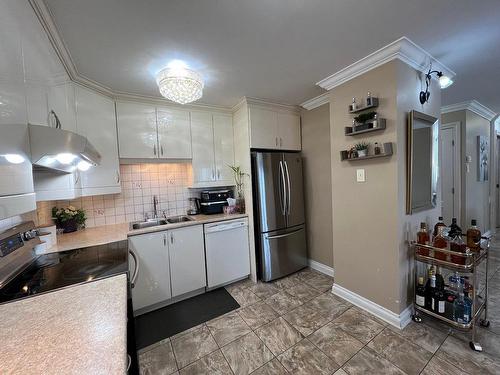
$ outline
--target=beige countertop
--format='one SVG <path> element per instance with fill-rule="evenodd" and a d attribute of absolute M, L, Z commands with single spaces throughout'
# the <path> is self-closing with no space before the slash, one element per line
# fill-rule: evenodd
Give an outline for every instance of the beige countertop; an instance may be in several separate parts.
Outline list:
<path fill-rule="evenodd" d="M 130 236 L 168 230 L 182 227 L 209 223 L 229 220 L 247 217 L 247 214 L 238 214 L 226 215 L 222 214 L 206 215 L 199 214 L 191 216 L 194 220 L 190 221 L 135 230 L 130 230 L 128 223 L 101 226 L 83 229 L 76 232 L 58 235 L 57 238 L 57 244 L 45 251 L 45 253 L 58 252 L 84 247 L 102 245 L 108 243 L 125 240 Z"/>
<path fill-rule="evenodd" d="M 126 274 L 113 277 L 63 289 L 11 303 L 0 305 L 0 313 L 2 320 L 0 327 L 0 361 L 2 374 L 126 374 L 127 360 L 126 326 L 127 316 L 127 283 Z"/>

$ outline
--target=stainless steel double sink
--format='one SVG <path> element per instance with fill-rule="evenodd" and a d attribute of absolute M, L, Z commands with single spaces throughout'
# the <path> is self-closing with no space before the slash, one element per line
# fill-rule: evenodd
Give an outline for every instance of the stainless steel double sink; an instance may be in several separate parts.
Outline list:
<path fill-rule="evenodd" d="M 193 221 L 194 219 L 188 216 L 181 215 L 179 216 L 175 216 L 164 218 L 147 219 L 147 220 L 136 222 L 130 224 L 130 229 L 134 230 L 148 228 L 152 227 L 178 223 Z"/>

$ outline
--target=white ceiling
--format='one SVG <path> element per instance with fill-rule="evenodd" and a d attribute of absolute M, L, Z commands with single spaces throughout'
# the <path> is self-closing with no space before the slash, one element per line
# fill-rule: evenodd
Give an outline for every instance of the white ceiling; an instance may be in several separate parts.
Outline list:
<path fill-rule="evenodd" d="M 232 107 L 244 95 L 296 105 L 323 92 L 315 83 L 404 35 L 408 37 L 457 73 L 454 85 L 443 91 L 443 105 L 474 99 L 500 113 L 500 90 L 497 82 L 500 75 L 500 1 L 496 0 L 376 0 L 87 0 L 46 0 L 61 34 L 80 73 L 117 91 L 154 96 L 159 96 L 153 74 L 175 58 L 183 60 L 207 79 L 204 95 L 200 102 Z"/>

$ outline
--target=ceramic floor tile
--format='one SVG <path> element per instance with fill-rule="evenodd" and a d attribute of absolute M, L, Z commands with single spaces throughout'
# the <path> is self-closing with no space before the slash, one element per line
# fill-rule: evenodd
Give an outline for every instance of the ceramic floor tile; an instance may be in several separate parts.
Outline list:
<path fill-rule="evenodd" d="M 242 318 L 235 311 L 224 316 L 210 321 L 206 323 L 207 326 L 214 338 L 218 345 L 221 347 L 238 338 L 245 335 L 251 331 L 250 327 L 246 324 Z"/>
<path fill-rule="evenodd" d="M 262 299 L 265 299 L 279 292 L 279 288 L 278 288 L 274 285 L 271 283 L 268 283 L 260 282 L 248 288 L 256 295 L 256 296 Z"/>
<path fill-rule="evenodd" d="M 279 356 L 278 359 L 288 372 L 299 375 L 322 374 L 331 374 L 339 368 L 339 365 L 329 358 L 306 339 L 304 339 Z"/>
<path fill-rule="evenodd" d="M 259 302 L 239 310 L 238 313 L 243 319 L 250 327 L 251 329 L 255 329 L 273 320 L 279 316 L 270 306 L 263 302 Z"/>
<path fill-rule="evenodd" d="M 365 345 L 341 329 L 337 327 L 331 322 L 321 328 L 307 338 L 324 353 L 331 358 L 338 364 L 341 366 L 346 362 Z"/>
<path fill-rule="evenodd" d="M 385 327 L 388 326 L 388 323 L 370 312 L 357 306 L 353 305 L 352 308 L 353 310 L 357 311 L 363 315 L 364 315 L 380 324 Z"/>
<path fill-rule="evenodd" d="M 432 357 L 432 353 L 407 340 L 401 336 L 386 328 L 386 329 L 373 339 L 367 346 L 394 364 L 408 374 L 412 375 L 416 375 L 420 373 Z"/>
<path fill-rule="evenodd" d="M 283 318 L 306 337 L 330 321 L 329 316 L 320 312 L 321 311 L 316 310 L 310 306 L 304 305 L 297 308 L 289 313 L 284 315 Z"/>
<path fill-rule="evenodd" d="M 182 337 L 183 336 L 186 334 L 190 333 L 199 329 L 206 325 L 203 323 L 181 332 L 170 337 L 170 341 L 171 340 Z"/>
<path fill-rule="evenodd" d="M 373 375 L 404 375 L 405 373 L 400 369 L 387 360 L 370 349 L 365 347 L 352 357 L 342 368 L 350 375 L 364 375 L 368 374 Z"/>
<path fill-rule="evenodd" d="M 255 333 L 252 332 L 232 342 L 221 349 L 232 370 L 235 375 L 244 375 L 249 374 L 271 360 L 273 357 L 272 353 L 257 336 Z"/>
<path fill-rule="evenodd" d="M 342 329 L 360 341 L 366 344 L 384 329 L 384 326 L 365 315 L 351 308 L 337 318 L 333 320 L 334 325 Z"/>
<path fill-rule="evenodd" d="M 477 374 L 500 374 L 500 358 L 491 356 L 487 354 L 472 351 L 467 344 L 463 341 L 453 336 L 449 336 L 442 345 L 436 354 L 439 358 L 443 358 L 449 362 L 456 364 L 457 367 L 467 372 Z"/>
<path fill-rule="evenodd" d="M 447 334 L 442 331 L 433 328 L 425 324 L 420 323 L 416 323 L 412 321 L 402 330 L 395 327 L 389 325 L 388 328 L 412 342 L 418 345 L 424 349 L 432 353 L 435 353 L 446 338 Z"/>
<path fill-rule="evenodd" d="M 323 313 L 328 315 L 330 320 L 332 320 L 340 315 L 346 311 L 349 307 L 343 303 L 329 292 L 320 295 L 307 302 L 306 305 L 310 306 L 315 309 Z"/>
<path fill-rule="evenodd" d="M 337 370 L 333 375 L 350 375 L 348 374 L 341 368 Z"/>
<path fill-rule="evenodd" d="M 306 281 L 311 278 L 320 274 L 320 273 L 308 267 L 296 273 L 296 275 L 300 280 L 305 281 Z"/>
<path fill-rule="evenodd" d="M 175 373 L 177 370 L 177 366 L 170 341 L 166 341 L 154 347 L 154 348 L 140 354 L 138 359 L 139 361 L 140 373 L 143 375 L 148 375 L 163 374 L 167 375 Z"/>
<path fill-rule="evenodd" d="M 302 280 L 296 275 L 298 274 L 293 274 L 277 280 L 276 279 L 273 283 L 276 287 L 282 290 L 287 289 L 299 283 L 302 283 Z"/>
<path fill-rule="evenodd" d="M 486 329 L 479 327 L 476 333 L 476 341 L 482 345 L 483 349 L 483 353 L 488 354 L 494 357 L 500 358 L 500 335 L 493 333 Z M 451 334 L 464 342 L 464 345 L 468 345 L 471 338 L 470 332 L 455 331 Z"/>
<path fill-rule="evenodd" d="M 240 289 L 245 289 L 254 285 L 256 284 L 251 280 L 252 279 L 247 278 L 225 286 L 225 289 L 230 292 L 233 290 Z"/>
<path fill-rule="evenodd" d="M 287 291 L 282 291 L 265 300 L 265 302 L 275 311 L 280 315 L 286 314 L 295 308 L 301 305 L 302 303 L 300 300 L 286 292 Z"/>
<path fill-rule="evenodd" d="M 171 340 L 173 349 L 179 368 L 182 368 L 208 354 L 218 349 L 218 346 L 207 327 L 204 326 L 199 329 L 186 334 L 178 338 Z"/>
<path fill-rule="evenodd" d="M 288 373 L 287 372 L 283 366 L 277 359 L 273 359 L 273 360 L 269 362 L 252 373 L 252 375 L 285 375 Z"/>
<path fill-rule="evenodd" d="M 332 277 L 326 275 L 320 274 L 319 274 L 311 276 L 305 282 L 312 287 L 323 292 L 327 291 L 331 291 L 334 281 Z"/>
<path fill-rule="evenodd" d="M 303 338 L 302 334 L 293 327 L 281 317 L 263 326 L 257 330 L 255 332 L 276 357 L 277 356 L 291 347 L 301 340 Z"/>
<path fill-rule="evenodd" d="M 322 293 L 310 286 L 304 283 L 300 284 L 298 284 L 292 287 L 287 289 L 286 292 L 300 300 L 303 304 L 304 303 Z"/>
<path fill-rule="evenodd" d="M 467 373 L 459 369 L 447 361 L 441 358 L 434 356 L 429 362 L 421 373 L 423 375 L 466 375 Z"/>
<path fill-rule="evenodd" d="M 230 291 L 231 296 L 237 301 L 240 306 L 240 307 L 244 307 L 260 301 L 260 298 L 256 296 L 253 292 L 248 289 L 250 288 L 247 288 L 243 289 L 235 289 Z"/>
<path fill-rule="evenodd" d="M 217 349 L 217 351 L 207 355 L 188 366 L 180 370 L 180 374 L 183 375 L 232 375 L 232 372 L 221 351 Z"/>

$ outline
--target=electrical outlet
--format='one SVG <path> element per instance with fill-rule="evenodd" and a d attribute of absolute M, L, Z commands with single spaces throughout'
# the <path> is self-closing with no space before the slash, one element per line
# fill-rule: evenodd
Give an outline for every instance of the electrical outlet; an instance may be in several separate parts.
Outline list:
<path fill-rule="evenodd" d="M 356 172 L 356 178 L 357 182 L 364 182 L 366 181 L 365 176 L 365 169 L 357 169 Z"/>
<path fill-rule="evenodd" d="M 94 217 L 104 216 L 105 211 L 103 210 L 105 209 L 94 209 Z"/>

